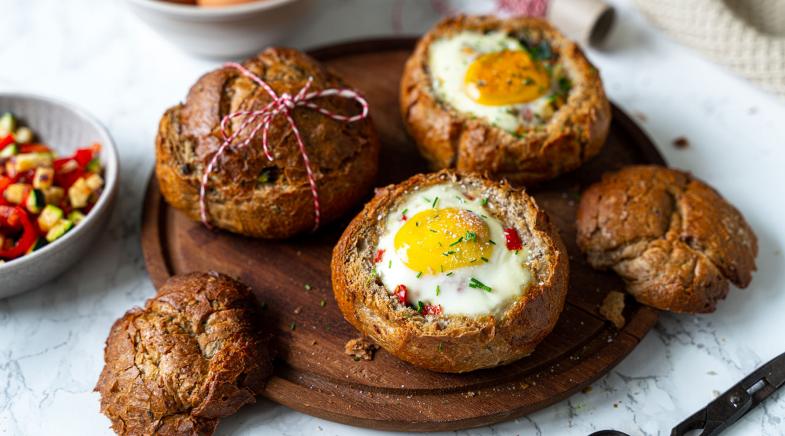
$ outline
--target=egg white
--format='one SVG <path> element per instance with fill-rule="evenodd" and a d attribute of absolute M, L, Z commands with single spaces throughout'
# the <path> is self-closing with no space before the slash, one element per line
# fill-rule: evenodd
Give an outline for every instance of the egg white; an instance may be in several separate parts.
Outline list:
<path fill-rule="evenodd" d="M 412 192 L 404 202 L 388 216 L 379 239 L 377 250 L 383 250 L 383 256 L 375 266 L 377 274 L 390 294 L 402 283 L 408 288 L 408 303 L 414 305 L 421 301 L 426 304 L 440 305 L 444 314 L 480 315 L 489 314 L 496 316 L 502 314 L 510 302 L 523 294 L 531 281 L 531 274 L 525 266 L 529 253 L 526 248 L 517 252 L 506 249 L 504 230 L 501 223 L 482 204 L 483 198 L 467 199 L 453 184 L 443 184 Z M 451 208 L 467 209 L 482 217 L 489 226 L 491 238 L 496 244 L 488 262 L 432 275 L 421 274 L 409 268 L 404 262 L 406 258 L 406 245 L 396 252 L 394 238 L 405 222 L 402 218 L 404 211 L 409 219 L 424 210 L 433 208 L 436 199 L 436 209 Z M 492 288 L 491 292 L 469 287 L 469 282 L 473 278 Z M 435 292 L 439 286 L 439 295 Z"/>
<path fill-rule="evenodd" d="M 469 67 L 476 58 L 482 54 L 503 51 L 521 51 L 526 50 L 520 42 L 503 32 L 497 31 L 486 33 L 471 31 L 465 31 L 442 38 L 431 43 L 428 53 L 428 63 L 433 89 L 438 99 L 450 105 L 458 111 L 479 117 L 510 133 L 517 133 L 521 125 L 531 123 L 524 120 L 520 114 L 527 110 L 544 118 L 548 118 L 549 102 L 551 97 L 557 89 L 556 81 L 551 78 L 551 89 L 533 101 L 518 104 L 494 106 L 479 104 L 465 94 L 464 78 Z"/>

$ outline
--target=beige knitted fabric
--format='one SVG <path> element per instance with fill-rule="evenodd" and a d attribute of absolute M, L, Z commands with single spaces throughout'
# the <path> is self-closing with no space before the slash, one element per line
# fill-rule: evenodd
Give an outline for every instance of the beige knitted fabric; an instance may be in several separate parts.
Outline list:
<path fill-rule="evenodd" d="M 785 0 L 635 0 L 642 12 L 657 25 L 677 40 L 700 51 L 715 61 L 726 66 L 759 85 L 765 90 L 785 99 Z"/>

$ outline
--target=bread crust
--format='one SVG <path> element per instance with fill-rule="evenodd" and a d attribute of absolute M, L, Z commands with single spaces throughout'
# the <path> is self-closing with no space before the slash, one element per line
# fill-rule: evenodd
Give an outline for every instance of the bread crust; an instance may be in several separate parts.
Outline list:
<path fill-rule="evenodd" d="M 606 139 L 611 119 L 611 111 L 598 71 L 586 58 L 579 47 L 544 20 L 524 17 L 502 20 L 487 16 L 458 16 L 443 20 L 421 38 L 405 66 L 400 88 L 401 113 L 407 130 L 417 143 L 420 151 L 434 169 L 455 168 L 460 172 L 478 172 L 519 184 L 531 184 L 550 179 L 576 168 L 600 151 Z M 428 51 L 431 43 L 439 38 L 465 30 L 485 31 L 501 30 L 513 33 L 525 32 L 550 42 L 554 52 L 558 53 L 572 84 L 568 99 L 541 130 L 530 130 L 523 138 L 519 138 L 483 120 L 463 114 L 437 99 L 432 91 L 430 74 L 428 68 Z"/>
<path fill-rule="evenodd" d="M 244 149 L 227 152 L 211 177 L 207 197 L 210 222 L 220 228 L 252 237 L 281 239 L 312 230 L 314 225 L 313 199 L 298 144 L 284 116 L 278 116 L 272 124 L 269 135 L 274 161 L 269 161 L 263 154 L 260 134 Z M 222 68 L 203 75 L 191 89 L 185 103 L 169 108 L 161 119 L 156 144 L 156 173 L 162 195 L 170 205 L 185 212 L 191 219 L 199 220 L 199 185 L 204 168 L 222 143 L 220 125 L 223 116 L 239 110 L 259 110 L 271 101 L 265 91 L 234 69 Z M 307 148 L 318 187 L 322 224 L 326 224 L 345 214 L 372 188 L 378 166 L 379 140 L 370 118 L 351 123 L 337 121 L 308 108 L 297 107 L 292 113 Z M 312 76 L 311 91 L 332 88 L 347 88 L 346 84 L 315 60 L 294 49 L 270 48 L 242 64 L 266 82 L 278 93 L 296 94 Z M 335 113 L 353 115 L 361 110 L 355 102 L 339 97 L 320 98 L 317 104 Z M 275 179 L 266 183 L 258 182 L 263 173 Z M 236 129 L 243 118 L 236 118 L 233 125 Z"/>
<path fill-rule="evenodd" d="M 538 343 L 552 330 L 563 308 L 567 290 L 569 270 L 567 253 L 557 230 L 548 217 L 526 193 L 503 182 L 494 182 L 476 175 L 460 175 L 447 170 L 436 173 L 417 175 L 401 183 L 378 190 L 376 196 L 350 224 L 334 249 L 332 260 L 332 284 L 337 303 L 347 321 L 390 353 L 409 363 L 435 371 L 457 373 L 506 364 L 530 354 Z M 489 197 L 488 208 L 505 226 L 514 227 L 520 234 L 526 247 L 536 254 L 529 266 L 533 275 L 529 288 L 497 318 L 490 314 L 476 317 L 457 315 L 419 315 L 414 309 L 401 305 L 372 274 L 374 252 L 379 240 L 381 225 L 409 192 L 442 183 L 454 183 L 463 188 L 482 192 Z"/>
<path fill-rule="evenodd" d="M 618 172 L 605 174 L 601 181 L 589 187 L 582 195 L 577 214 L 578 245 L 586 254 L 590 265 L 600 269 L 613 269 L 625 280 L 627 289 L 639 302 L 661 309 L 676 312 L 705 313 L 714 311 L 718 301 L 725 298 L 729 289 L 729 281 L 742 288 L 750 284 L 758 249 L 756 236 L 739 211 L 725 200 L 718 192 L 688 173 L 652 165 L 627 167 Z"/>
<path fill-rule="evenodd" d="M 226 276 L 214 273 L 194 273 L 171 278 L 144 307 L 130 310 L 112 326 L 105 348 L 105 365 L 95 388 L 101 395 L 101 411 L 110 418 L 115 432 L 126 435 L 149 435 L 212 434 L 220 418 L 231 415 L 244 405 L 255 402 L 254 397 L 261 393 L 272 370 L 272 353 L 269 347 L 269 338 L 260 332 L 258 305 L 250 289 Z"/>

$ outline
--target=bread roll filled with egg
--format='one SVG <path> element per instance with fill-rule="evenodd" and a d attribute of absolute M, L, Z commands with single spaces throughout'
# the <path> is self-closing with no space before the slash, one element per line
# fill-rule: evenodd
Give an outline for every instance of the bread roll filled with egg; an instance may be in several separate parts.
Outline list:
<path fill-rule="evenodd" d="M 560 174 L 574 169 L 599 152 L 607 137 L 611 116 L 610 105 L 606 97 L 598 71 L 590 64 L 577 45 L 544 20 L 533 18 L 498 19 L 493 17 L 460 16 L 444 20 L 422 38 L 406 64 L 401 83 L 400 98 L 401 110 L 405 126 L 418 145 L 420 151 L 434 169 L 455 168 L 460 172 L 481 172 L 498 179 L 504 178 L 514 183 L 529 184 L 553 178 Z"/>
<path fill-rule="evenodd" d="M 552 330 L 564 306 L 568 279 L 568 257 L 562 241 L 548 217 L 524 191 L 475 175 L 462 175 L 447 170 L 437 173 L 415 176 L 405 182 L 378 190 L 376 196 L 351 223 L 334 249 L 332 263 L 332 280 L 335 297 L 344 316 L 351 324 L 393 355 L 412 364 L 440 372 L 464 372 L 506 364 L 530 354 L 538 343 Z"/>

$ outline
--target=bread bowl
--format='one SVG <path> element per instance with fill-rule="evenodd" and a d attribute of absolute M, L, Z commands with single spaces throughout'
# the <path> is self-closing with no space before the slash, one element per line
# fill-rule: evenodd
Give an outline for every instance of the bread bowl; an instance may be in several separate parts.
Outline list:
<path fill-rule="evenodd" d="M 676 312 L 703 313 L 714 311 L 718 302 L 727 296 L 730 281 L 740 288 L 747 287 L 752 279 L 758 247 L 756 236 L 740 212 L 711 187 L 687 173 L 658 166 L 629 166 L 617 172 L 605 174 L 601 181 L 589 187 L 582 195 L 577 214 L 577 241 L 592 266 L 599 269 L 612 269 L 624 279 L 627 291 L 640 302 L 661 309 Z"/>
<path fill-rule="evenodd" d="M 421 39 L 406 64 L 400 87 L 400 107 L 405 126 L 418 145 L 420 151 L 434 169 L 455 168 L 460 172 L 479 172 L 520 184 L 537 183 L 574 169 L 599 152 L 606 139 L 611 118 L 610 105 L 606 97 L 598 71 L 585 57 L 579 47 L 547 22 L 536 18 L 518 18 L 502 19 L 486 16 L 458 16 L 441 21 Z"/>
<path fill-rule="evenodd" d="M 267 158 L 262 148 L 261 131 L 254 136 L 248 131 L 237 138 L 238 143 L 252 136 L 249 146 L 229 149 L 217 163 L 216 170 L 211 173 L 206 196 L 206 217 L 210 224 L 226 230 L 248 236 L 272 239 L 285 238 L 314 229 L 316 208 L 307 170 L 299 145 L 285 116 L 281 115 L 273 120 L 268 134 L 273 160 Z M 156 143 L 156 173 L 161 192 L 166 201 L 195 220 L 202 219 L 200 207 L 200 188 L 205 169 L 224 141 L 220 124 L 225 116 L 235 112 L 260 110 L 271 102 L 271 98 L 262 87 L 236 69 L 225 67 L 203 75 L 191 89 L 185 102 L 169 109 L 162 117 Z M 342 215 L 359 201 L 372 187 L 378 165 L 379 140 L 369 118 L 354 122 L 339 121 L 310 108 L 298 106 L 293 109 L 293 119 L 301 134 L 310 162 L 318 192 L 320 223 L 324 225 Z M 245 68 L 268 84 L 278 95 L 299 93 L 311 77 L 310 91 L 348 87 L 340 79 L 312 58 L 294 49 L 270 48 L 244 63 Z M 350 99 L 333 96 L 313 100 L 322 108 L 336 114 L 355 115 L 361 107 Z M 239 129 L 244 117 L 232 119 L 231 130 Z"/>
<path fill-rule="evenodd" d="M 390 353 L 412 364 L 435 371 L 457 373 L 506 364 L 525 356 L 552 330 L 564 305 L 568 279 L 567 254 L 557 230 L 531 197 L 503 182 L 495 182 L 476 175 L 461 175 L 447 170 L 436 173 L 415 176 L 401 183 L 381 189 L 349 225 L 334 249 L 331 268 L 333 288 L 338 305 L 347 321 Z"/>
<path fill-rule="evenodd" d="M 194 273 L 171 278 L 143 308 L 133 308 L 114 323 L 106 342 L 105 365 L 95 388 L 101 395 L 101 410 L 112 422 L 115 433 L 132 435 L 145 434 L 175 435 L 184 434 L 212 434 L 221 418 L 231 415 L 245 404 L 253 403 L 271 374 L 273 353 L 269 345 L 269 339 L 260 329 L 260 310 L 254 296 L 248 287 L 224 275 L 213 273 Z"/>

